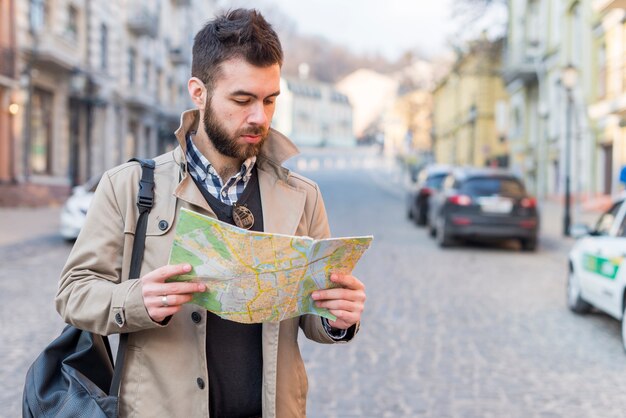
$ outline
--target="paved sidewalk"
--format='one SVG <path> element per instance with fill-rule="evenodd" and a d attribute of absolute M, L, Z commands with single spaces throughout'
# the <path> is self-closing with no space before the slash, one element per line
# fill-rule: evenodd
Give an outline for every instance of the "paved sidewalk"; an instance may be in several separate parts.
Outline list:
<path fill-rule="evenodd" d="M 574 238 L 563 236 L 564 206 L 559 202 L 547 200 L 539 203 L 540 219 L 540 245 L 548 249 L 554 249 L 567 254 L 575 242 Z M 592 228 L 602 212 L 579 209 L 574 205 L 571 206 L 571 224 L 584 224 Z"/>
<path fill-rule="evenodd" d="M 43 238 L 60 237 L 59 232 L 59 221 L 61 206 L 51 206 L 50 207 L 26 208 L 22 207 L 18 208 L 0 208 L 0 247 Z"/>

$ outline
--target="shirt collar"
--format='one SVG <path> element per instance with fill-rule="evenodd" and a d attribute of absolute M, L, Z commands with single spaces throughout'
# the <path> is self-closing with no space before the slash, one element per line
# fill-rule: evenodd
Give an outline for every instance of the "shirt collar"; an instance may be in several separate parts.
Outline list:
<path fill-rule="evenodd" d="M 219 179 L 223 185 L 229 182 L 230 179 L 222 179 L 208 159 L 200 152 L 193 142 L 192 138 L 195 134 L 195 132 L 189 132 L 186 137 L 187 153 L 187 160 L 197 175 L 198 179 L 204 182 L 206 181 L 209 174 Z M 242 164 L 239 172 L 232 177 L 238 177 L 247 183 L 251 175 L 252 171 L 257 159 L 255 155 L 245 160 Z"/>

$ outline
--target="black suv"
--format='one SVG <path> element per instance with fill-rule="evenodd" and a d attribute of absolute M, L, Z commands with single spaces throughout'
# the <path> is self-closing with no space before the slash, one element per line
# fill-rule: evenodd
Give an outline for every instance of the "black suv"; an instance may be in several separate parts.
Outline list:
<path fill-rule="evenodd" d="M 429 229 L 431 236 L 436 237 L 440 246 L 445 247 L 454 243 L 456 238 L 519 239 L 523 250 L 532 252 L 536 249 L 538 237 L 539 218 L 535 199 L 527 194 L 522 180 L 509 171 L 493 168 L 460 168 L 452 171 L 444 180 L 442 190 L 430 199 L 428 218 Z"/>

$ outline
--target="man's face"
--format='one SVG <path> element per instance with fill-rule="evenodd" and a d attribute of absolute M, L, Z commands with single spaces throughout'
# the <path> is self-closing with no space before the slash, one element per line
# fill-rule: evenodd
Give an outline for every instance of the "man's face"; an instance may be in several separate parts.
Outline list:
<path fill-rule="evenodd" d="M 222 155 L 241 160 L 257 155 L 268 134 L 275 107 L 275 101 L 280 91 L 280 68 L 278 64 L 267 67 L 256 67 L 241 59 L 233 59 L 222 63 L 220 74 L 214 84 L 213 92 L 208 94 L 203 120 L 203 127 L 214 147 Z"/>

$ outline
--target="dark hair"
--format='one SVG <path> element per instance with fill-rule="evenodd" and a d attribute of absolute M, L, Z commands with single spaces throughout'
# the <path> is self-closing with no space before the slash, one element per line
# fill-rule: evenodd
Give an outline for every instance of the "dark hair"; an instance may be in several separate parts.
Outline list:
<path fill-rule="evenodd" d="M 198 78 L 204 82 L 210 91 L 220 72 L 221 63 L 230 59 L 241 57 L 251 64 L 260 67 L 265 67 L 277 64 L 282 67 L 283 55 L 281 43 L 276 33 L 259 11 L 240 8 L 226 12 L 210 21 L 197 33 L 194 39 L 191 75 Z"/>

